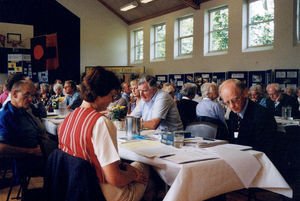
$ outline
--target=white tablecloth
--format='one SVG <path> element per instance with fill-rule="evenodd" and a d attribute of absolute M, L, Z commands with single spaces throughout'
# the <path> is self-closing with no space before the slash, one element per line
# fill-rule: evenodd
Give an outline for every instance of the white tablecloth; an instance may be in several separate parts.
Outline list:
<path fill-rule="evenodd" d="M 171 187 L 163 201 L 181 201 L 183 200 L 188 201 L 203 200 L 225 193 L 240 189 L 245 188 L 243 184 L 232 168 L 222 159 L 209 160 L 184 164 L 178 164 L 159 158 L 149 158 L 138 155 L 132 151 L 120 146 L 119 147 L 119 153 L 122 158 L 135 161 L 139 161 L 153 166 L 164 181 Z M 288 197 L 292 197 L 292 190 L 280 174 L 272 163 L 264 153 L 250 150 L 249 152 L 255 156 L 261 164 L 262 167 L 250 185 L 250 187 L 256 187 L 265 189 L 284 195 Z M 124 132 L 118 132 L 118 135 L 124 135 Z"/>

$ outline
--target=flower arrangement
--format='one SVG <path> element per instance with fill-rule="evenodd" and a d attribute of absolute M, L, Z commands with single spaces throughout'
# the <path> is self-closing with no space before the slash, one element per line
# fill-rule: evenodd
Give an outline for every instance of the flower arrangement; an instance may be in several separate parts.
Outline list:
<path fill-rule="evenodd" d="M 126 117 L 127 111 L 127 107 L 125 106 L 113 106 L 110 110 L 111 115 L 110 115 L 112 120 L 119 120 L 119 121 Z"/>
<path fill-rule="evenodd" d="M 52 105 L 53 109 L 59 109 L 59 103 L 63 102 L 65 98 L 66 97 L 57 97 L 56 99 L 52 99 Z"/>

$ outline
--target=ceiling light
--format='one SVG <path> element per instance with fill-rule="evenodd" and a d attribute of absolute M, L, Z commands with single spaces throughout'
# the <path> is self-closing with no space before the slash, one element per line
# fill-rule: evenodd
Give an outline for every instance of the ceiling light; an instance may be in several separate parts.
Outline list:
<path fill-rule="evenodd" d="M 127 11 L 134 8 L 138 6 L 138 3 L 136 1 L 132 1 L 134 2 L 131 2 L 125 5 L 120 8 L 121 11 Z"/>
<path fill-rule="evenodd" d="M 154 0 L 141 0 L 141 3 L 145 3 L 143 4 L 148 3 Z"/>

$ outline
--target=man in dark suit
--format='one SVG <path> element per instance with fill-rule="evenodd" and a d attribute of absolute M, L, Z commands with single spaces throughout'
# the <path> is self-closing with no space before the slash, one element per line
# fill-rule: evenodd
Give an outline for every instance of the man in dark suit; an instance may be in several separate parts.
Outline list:
<path fill-rule="evenodd" d="M 291 117 L 295 118 L 299 118 L 300 117 L 299 112 L 299 105 L 296 98 L 293 97 L 283 93 L 282 94 L 280 85 L 277 83 L 272 83 L 267 86 L 267 90 L 269 97 L 266 101 L 266 105 L 268 109 L 273 112 L 275 116 L 282 116 L 282 107 L 285 107 L 290 106 L 292 110 L 291 113 Z"/>
<path fill-rule="evenodd" d="M 276 135 L 277 125 L 273 115 L 265 108 L 258 104 L 253 102 L 248 98 L 247 93 L 247 89 L 239 80 L 231 79 L 225 81 L 220 87 L 220 94 L 222 98 L 226 104 L 231 110 L 229 117 L 228 123 L 229 135 L 227 139 L 230 143 L 234 143 L 244 145 L 252 146 L 253 149 L 265 152 L 268 156 L 272 151 L 274 142 L 273 141 Z"/>

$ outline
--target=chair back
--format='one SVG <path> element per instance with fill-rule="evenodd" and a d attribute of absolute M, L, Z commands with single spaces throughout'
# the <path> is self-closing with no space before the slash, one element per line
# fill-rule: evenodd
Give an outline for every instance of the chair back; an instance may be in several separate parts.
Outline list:
<path fill-rule="evenodd" d="M 187 131 L 191 132 L 191 135 L 196 137 L 200 137 L 207 138 L 215 139 L 216 137 L 218 126 L 209 122 L 193 122 L 189 124 L 188 124 L 186 128 L 186 132 Z"/>
<path fill-rule="evenodd" d="M 105 200 L 99 184 L 98 178 L 94 169 L 89 162 L 81 158 L 72 156 L 56 148 L 50 155 L 47 162 L 46 169 L 46 173 L 44 183 L 44 189 L 47 195 L 48 201 L 98 201 Z"/>

